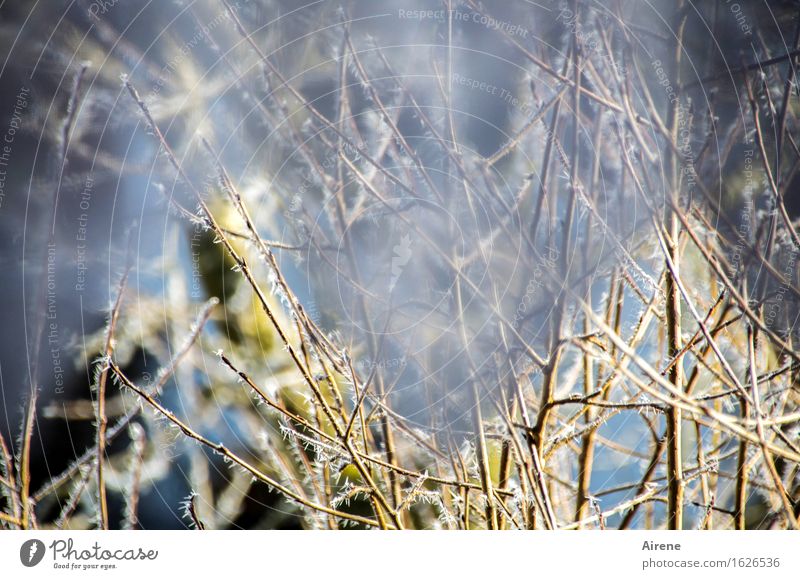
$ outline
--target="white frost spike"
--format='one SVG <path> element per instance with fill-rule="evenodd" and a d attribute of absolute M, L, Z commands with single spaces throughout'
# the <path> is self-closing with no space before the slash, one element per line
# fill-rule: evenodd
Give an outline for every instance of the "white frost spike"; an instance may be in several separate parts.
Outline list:
<path fill-rule="evenodd" d="M 399 244 L 395 245 L 393 249 L 394 255 L 392 258 L 392 275 L 389 290 L 393 290 L 404 268 L 407 264 L 412 256 L 411 245 L 412 243 L 409 235 L 405 234 L 401 239 Z"/>

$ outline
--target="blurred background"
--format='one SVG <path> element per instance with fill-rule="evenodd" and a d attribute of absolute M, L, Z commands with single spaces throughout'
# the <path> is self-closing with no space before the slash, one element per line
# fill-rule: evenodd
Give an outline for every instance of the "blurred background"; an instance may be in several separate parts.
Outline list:
<path fill-rule="evenodd" d="M 626 115 L 588 97 L 575 112 L 558 79 L 568 69 L 575 37 L 589 66 L 575 77 L 602 100 L 624 97 L 603 92 L 592 75 L 613 79 L 634 62 L 650 86 L 638 86 L 632 73 L 624 98 L 637 113 L 668 106 L 655 61 L 669 62 L 677 3 L 516 1 L 337 0 L 19 1 L 0 4 L 0 321 L 0 432 L 14 454 L 32 387 L 39 391 L 30 462 L 40 523 L 91 528 L 95 507 L 75 489 L 92 483 L 85 454 L 95 443 L 95 393 L 113 307 L 126 276 L 123 305 L 113 341 L 113 357 L 138 384 L 157 384 L 211 298 L 220 300 L 184 364 L 161 385 L 163 403 L 205 435 L 266 466 L 281 432 L 213 353 L 223 349 L 288 407 L 304 411 L 305 400 L 285 350 L 221 243 L 200 216 L 192 188 L 198 189 L 224 229 L 242 234 L 247 227 L 226 196 L 214 155 L 231 175 L 304 311 L 331 341 L 348 349 L 361 378 L 372 376 L 410 432 L 438 446 L 470 444 L 475 376 L 490 414 L 492 394 L 511 376 L 528 376 L 533 399 L 543 386 L 522 343 L 538 352 L 551 348 L 566 326 L 575 335 L 582 328 L 569 292 L 601 301 L 613 290 L 608 281 L 628 260 L 645 294 L 660 274 L 654 239 L 643 232 L 663 198 L 644 205 L 625 174 L 614 131 L 630 129 Z M 749 105 L 737 69 L 798 49 L 797 3 L 792 1 L 708 2 L 686 4 L 686 109 L 694 120 L 687 132 L 696 172 L 723 212 L 735 221 L 745 207 L 766 208 L 760 176 L 754 194 L 746 193 L 748 161 L 738 140 Z M 172 430 L 148 411 L 133 415 L 107 447 L 110 526 L 148 529 L 189 527 L 185 501 L 193 492 L 201 496 L 198 518 L 214 528 L 298 528 L 310 526 L 294 506 Z M 646 466 L 657 423 L 621 414 L 604 423 L 599 434 L 635 453 L 636 461 L 610 444 L 599 449 L 590 492 L 618 489 L 603 496 L 609 507 L 631 498 Z M 585 227 L 589 205 L 572 209 L 562 191 L 572 169 L 572 158 L 604 225 L 592 238 Z M 134 86 L 193 186 L 177 173 L 124 83 Z M 782 91 L 786 63 L 766 70 L 758 96 L 766 111 Z M 582 392 L 580 357 L 572 352 L 558 378 L 558 395 Z M 109 385 L 107 412 L 112 424 L 138 407 L 133 395 Z M 787 169 L 781 187 L 792 219 L 800 214 L 799 180 Z M 287 325 L 286 297 L 266 267 L 260 274 Z M 775 321 L 785 335 L 796 334 L 796 300 Z M 657 131 L 650 125 L 636 150 L 660 155 Z M 491 461 L 500 464 L 500 421 L 489 429 Z M 776 269 L 797 275 L 793 255 L 775 250 Z M 629 299 L 622 307 L 624 328 L 636 321 L 641 305 Z M 637 60 L 623 50 L 622 35 L 632 35 Z M 135 518 L 125 489 L 140 488 Z M 554 147 L 552 167 L 540 161 L 546 147 Z M 375 426 L 376 445 L 386 450 L 385 432 Z M 720 483 L 723 497 L 734 493 L 732 480 Z M 575 474 L 555 450 L 552 460 Z M 691 516 L 702 517 L 704 505 L 694 505 Z M 749 284 L 769 283 L 757 272 Z M 663 505 L 655 504 L 651 516 L 663 516 Z M 566 121 L 552 123 L 559 106 Z M 794 126 L 794 98 L 787 126 Z M 731 227 L 718 217 L 712 227 Z"/>

